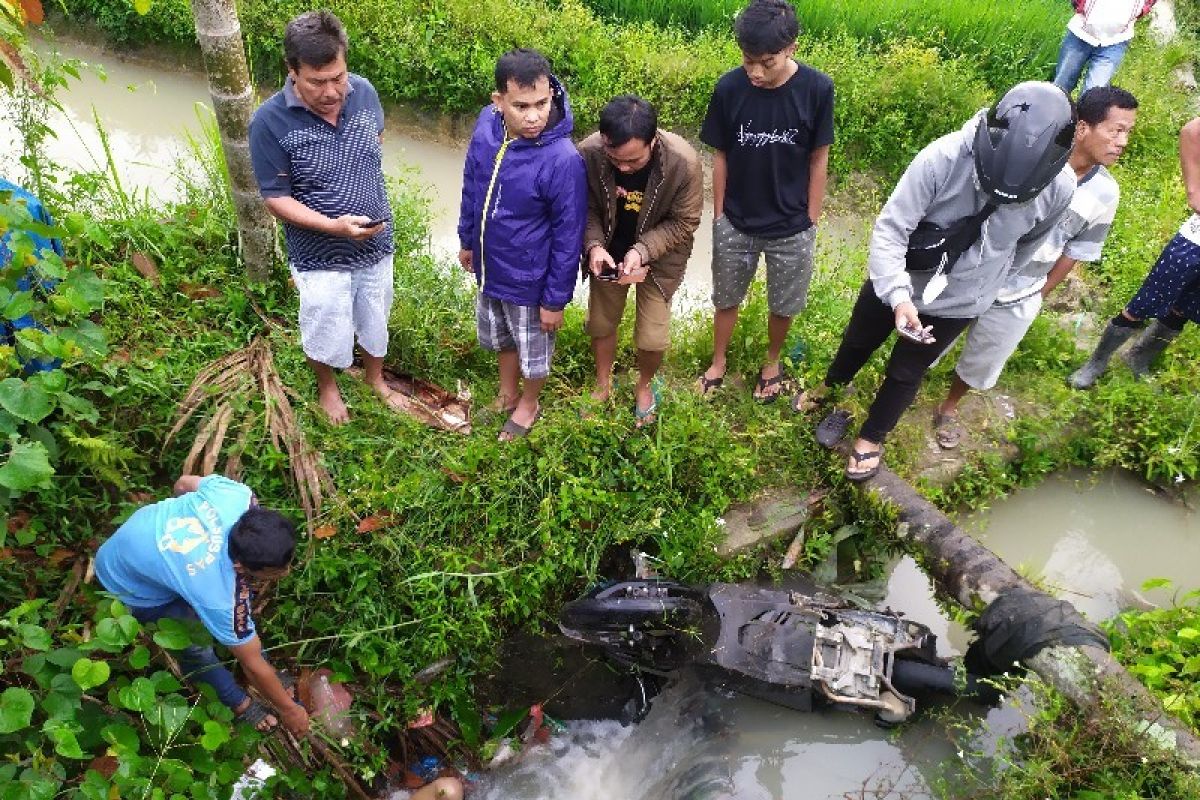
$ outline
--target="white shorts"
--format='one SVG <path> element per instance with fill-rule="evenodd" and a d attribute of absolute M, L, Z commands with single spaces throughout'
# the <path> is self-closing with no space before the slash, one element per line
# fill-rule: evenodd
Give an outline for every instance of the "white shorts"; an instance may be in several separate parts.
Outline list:
<path fill-rule="evenodd" d="M 291 271 L 300 299 L 299 326 L 303 351 L 309 359 L 339 369 L 347 368 L 352 364 L 356 334 L 359 345 L 371 356 L 382 357 L 386 355 L 388 344 L 388 322 L 394 294 L 393 269 L 393 256 L 389 254 L 375 264 L 349 271 L 321 270 Z"/>
<path fill-rule="evenodd" d="M 1041 292 L 1035 292 L 1031 297 L 1006 306 L 991 305 L 983 315 L 976 319 L 967 330 L 955 370 L 964 383 L 976 390 L 986 390 L 995 386 L 1006 363 L 1030 328 L 1042 305 Z"/>

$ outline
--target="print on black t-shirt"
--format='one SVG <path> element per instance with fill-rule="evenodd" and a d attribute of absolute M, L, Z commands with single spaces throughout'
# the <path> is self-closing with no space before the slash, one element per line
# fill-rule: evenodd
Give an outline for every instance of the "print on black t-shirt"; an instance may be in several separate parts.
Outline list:
<path fill-rule="evenodd" d="M 610 254 L 617 263 L 621 263 L 628 252 L 636 242 L 638 221 L 652 165 L 648 163 L 645 167 L 635 172 L 627 174 L 615 170 L 616 198 L 616 217 L 613 237 L 608 249 Z"/>
<path fill-rule="evenodd" d="M 736 228 L 744 233 L 777 239 L 806 230 L 812 223 L 808 215 L 809 159 L 813 150 L 833 143 L 833 83 L 826 74 L 798 62 L 797 72 L 781 86 L 770 90 L 752 85 L 744 69 L 736 68 L 722 76 L 715 87 L 701 131 L 701 141 L 725 153 L 727 166 L 723 213 Z"/>

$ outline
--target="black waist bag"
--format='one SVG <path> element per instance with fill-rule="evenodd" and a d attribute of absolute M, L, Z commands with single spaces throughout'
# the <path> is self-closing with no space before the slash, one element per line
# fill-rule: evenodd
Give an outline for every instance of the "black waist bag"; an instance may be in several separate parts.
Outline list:
<path fill-rule="evenodd" d="M 988 202 L 980 211 L 973 215 L 963 218 L 943 227 L 928 220 L 921 220 L 910 236 L 906 257 L 906 271 L 933 271 L 941 268 L 942 273 L 949 274 L 958 258 L 979 239 L 984 222 L 998 207 Z"/>

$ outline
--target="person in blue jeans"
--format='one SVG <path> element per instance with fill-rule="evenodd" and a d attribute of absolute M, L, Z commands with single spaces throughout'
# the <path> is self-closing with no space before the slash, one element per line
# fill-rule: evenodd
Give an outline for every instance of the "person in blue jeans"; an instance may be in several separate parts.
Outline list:
<path fill-rule="evenodd" d="M 1069 22 L 1060 49 L 1053 82 L 1069 94 L 1073 92 L 1086 67 L 1082 92 L 1096 86 L 1108 85 L 1124 57 L 1134 34 L 1134 26 L 1137 20 L 1149 13 L 1156 0 L 1074 0 L 1075 14 Z"/>
<path fill-rule="evenodd" d="M 191 646 L 180 652 L 180 664 L 189 677 L 212 686 L 221 702 L 233 709 L 239 719 L 266 731 L 280 722 L 297 737 L 305 735 L 310 727 L 308 714 L 281 682 L 280 677 L 266 660 L 251 615 L 252 583 L 283 577 L 290 568 L 295 549 L 295 524 L 277 512 L 258 507 L 249 487 L 219 475 L 184 475 L 174 484 L 175 497 L 140 508 L 99 548 L 94 571 L 102 586 L 130 609 L 130 613 L 143 624 L 163 619 L 200 620 L 216 641 L 232 651 L 250 682 L 275 708 L 274 713 L 251 698 L 222 664 L 211 647 Z"/>

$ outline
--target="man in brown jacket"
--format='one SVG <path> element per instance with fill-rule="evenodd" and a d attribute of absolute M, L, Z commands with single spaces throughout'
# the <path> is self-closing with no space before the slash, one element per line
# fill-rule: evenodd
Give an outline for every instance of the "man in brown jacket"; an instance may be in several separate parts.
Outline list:
<path fill-rule="evenodd" d="M 618 326 L 624 312 L 628 284 L 636 285 L 636 314 L 634 336 L 639 371 L 634 408 L 638 428 L 655 420 L 659 398 L 652 382 L 669 342 L 670 300 L 682 280 L 700 218 L 703 196 L 703 177 L 697 153 L 683 138 L 657 128 L 657 112 L 649 102 L 629 94 L 612 99 L 600 113 L 599 130 L 578 145 L 585 162 L 588 187 L 588 216 L 583 249 L 591 280 L 586 328 L 591 338 L 596 365 L 595 400 L 606 401 L 610 396 Z"/>

